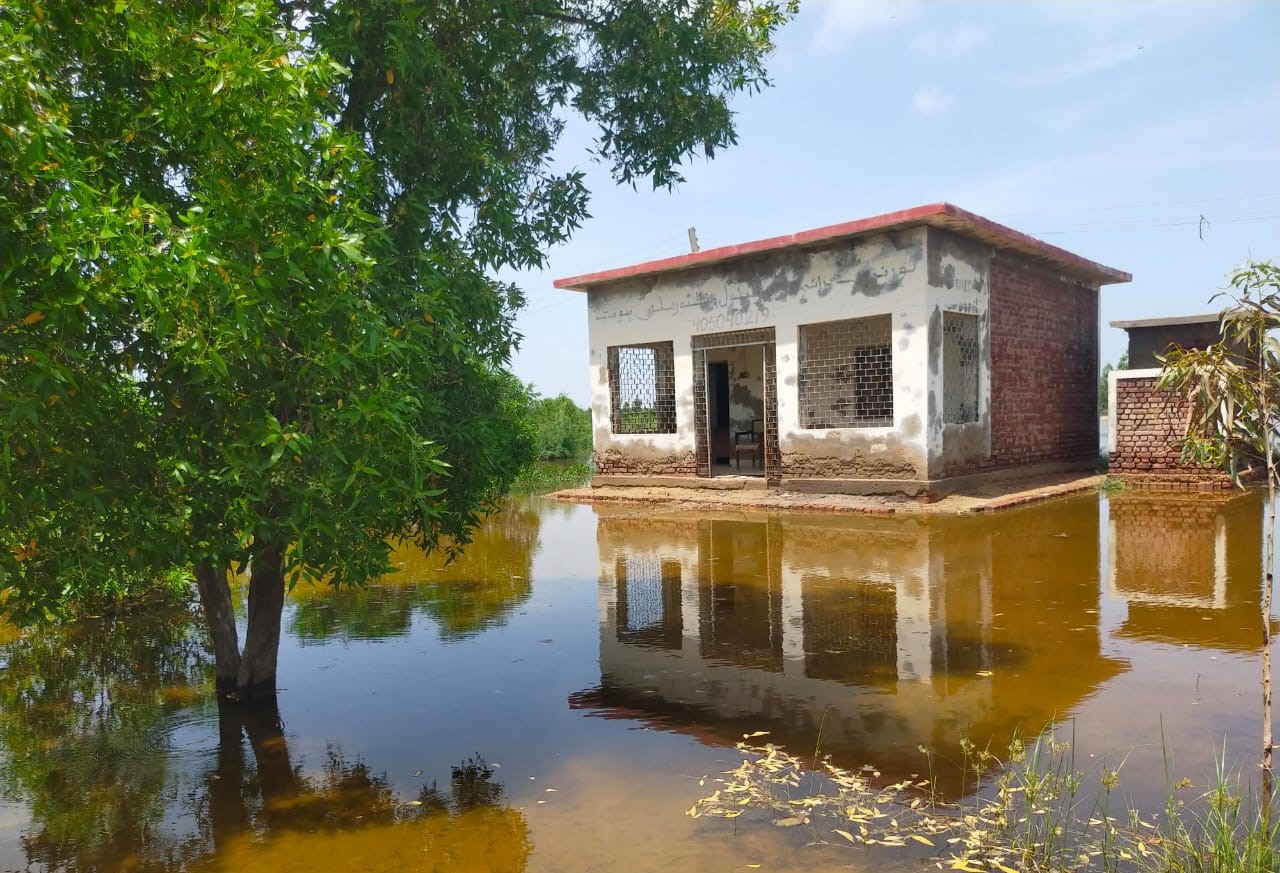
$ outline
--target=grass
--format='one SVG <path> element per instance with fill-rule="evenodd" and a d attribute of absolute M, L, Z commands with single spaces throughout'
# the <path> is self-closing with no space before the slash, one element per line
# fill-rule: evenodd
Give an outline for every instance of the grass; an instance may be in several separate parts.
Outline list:
<path fill-rule="evenodd" d="M 1125 491 L 1127 486 L 1123 480 L 1114 476 L 1107 476 L 1104 480 L 1098 487 L 1100 491 L 1109 494 L 1116 494 Z"/>
<path fill-rule="evenodd" d="M 582 486 L 588 482 L 592 474 L 591 463 L 583 461 L 561 462 L 538 461 L 525 468 L 511 485 L 510 494 L 540 494 L 562 489 Z"/>
<path fill-rule="evenodd" d="M 1280 868 L 1280 824 L 1271 813 L 1278 800 L 1274 789 L 1253 788 L 1221 759 L 1213 783 L 1197 794 L 1186 779 L 1169 785 L 1164 813 L 1148 817 L 1125 799 L 1119 783 L 1124 764 L 1099 766 L 1089 773 L 1077 769 L 1071 743 L 1053 726 L 1029 743 L 1015 736 L 1002 757 L 962 740 L 963 767 L 967 784 L 958 803 L 939 798 L 933 776 L 934 754 L 922 746 L 931 776 L 877 786 L 875 770 L 847 771 L 825 760 L 819 768 L 805 768 L 802 760 L 773 745 L 751 745 L 752 734 L 737 746 L 744 756 L 740 765 L 717 780 L 719 787 L 688 810 L 689 815 L 737 819 L 745 815 L 763 816 L 777 826 L 809 826 L 816 842 L 854 847 L 931 848 L 937 867 L 966 871 L 1100 871 L 1110 873 L 1274 873 Z"/>

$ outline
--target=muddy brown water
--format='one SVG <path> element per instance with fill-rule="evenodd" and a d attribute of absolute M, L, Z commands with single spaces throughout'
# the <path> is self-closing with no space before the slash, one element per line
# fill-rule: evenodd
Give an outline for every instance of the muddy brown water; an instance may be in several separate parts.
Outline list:
<path fill-rule="evenodd" d="M 826 836 L 813 828 L 688 818 L 684 811 L 711 789 L 698 782 L 738 763 L 734 743 L 755 730 L 802 756 L 827 755 L 844 766 L 874 765 L 887 781 L 926 771 L 921 744 L 935 751 L 940 788 L 956 798 L 961 737 L 1001 751 L 1015 731 L 1029 736 L 1056 720 L 1081 769 L 1122 763 L 1121 785 L 1138 804 L 1158 810 L 1169 778 L 1205 784 L 1219 755 L 1250 780 L 1258 734 L 1260 500 L 1160 499 L 1095 493 L 989 516 L 913 519 L 687 513 L 521 501 L 488 523 L 462 561 L 446 567 L 421 554 L 398 554 L 402 571 L 360 592 L 296 591 L 286 613 L 278 710 L 218 711 L 198 623 L 181 611 L 86 623 L 8 641 L 0 647 L 0 869 L 53 871 L 291 870 L 574 871 L 833 870 L 919 863 L 808 843 Z"/>

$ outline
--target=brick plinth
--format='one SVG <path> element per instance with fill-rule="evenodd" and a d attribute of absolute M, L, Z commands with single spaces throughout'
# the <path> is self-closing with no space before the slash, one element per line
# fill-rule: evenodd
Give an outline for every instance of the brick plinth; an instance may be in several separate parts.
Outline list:
<path fill-rule="evenodd" d="M 696 476 L 698 471 L 694 452 L 677 453 L 665 456 L 628 455 L 617 449 L 610 449 L 602 452 L 595 452 L 593 456 L 596 473 L 600 475 L 616 475 L 620 474 L 658 476 Z"/>
<path fill-rule="evenodd" d="M 888 457 L 852 452 L 847 456 L 838 457 L 828 456 L 814 456 L 798 452 L 786 452 L 781 456 L 784 477 L 802 479 L 806 478 L 912 480 L 920 477 L 914 464 Z"/>

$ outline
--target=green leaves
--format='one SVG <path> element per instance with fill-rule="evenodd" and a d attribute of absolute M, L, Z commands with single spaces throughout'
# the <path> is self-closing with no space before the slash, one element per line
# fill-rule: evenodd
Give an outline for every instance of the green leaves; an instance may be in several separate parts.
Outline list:
<path fill-rule="evenodd" d="M 111 573 L 211 561 L 218 567 L 248 559 L 256 543 L 287 544 L 285 575 L 357 585 L 387 570 L 389 539 L 457 547 L 535 451 L 525 392 L 507 373 L 521 291 L 492 277 L 500 268 L 536 266 L 588 216 L 584 174 L 553 159 L 569 113 L 575 110 L 600 127 L 597 154 L 621 181 L 673 184 L 683 159 L 733 143 L 731 97 L 761 87 L 773 33 L 795 10 L 787 4 L 730 0 L 562 0 L 546 3 L 323 0 L 126 4 L 16 0 L 0 8 L 0 352 L 0 589 L 27 615 L 90 591 Z M 587 435 L 578 412 L 549 401 L 544 451 L 580 453 Z"/>
<path fill-rule="evenodd" d="M 1224 292 L 1233 302 L 1221 313 L 1221 341 L 1204 349 L 1170 348 L 1164 356 L 1158 387 L 1175 391 L 1187 399 L 1188 415 L 1183 446 L 1183 458 L 1206 467 L 1227 469 L 1239 484 L 1242 462 L 1266 458 L 1280 426 L 1280 344 L 1271 332 L 1280 321 L 1280 268 L 1269 262 L 1251 262 L 1230 274 L 1231 292 Z"/>

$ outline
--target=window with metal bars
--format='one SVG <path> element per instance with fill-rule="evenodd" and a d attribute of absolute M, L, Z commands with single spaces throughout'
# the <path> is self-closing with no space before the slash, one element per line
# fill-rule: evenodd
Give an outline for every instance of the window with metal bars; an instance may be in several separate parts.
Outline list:
<path fill-rule="evenodd" d="M 890 314 L 861 318 L 802 325 L 799 331 L 799 373 L 798 386 L 801 427 L 809 429 L 860 427 L 887 427 L 893 425 L 893 389 L 892 322 Z"/>
<path fill-rule="evenodd" d="M 611 402 L 611 431 L 616 434 L 674 433 L 676 429 L 674 363 L 673 343 L 669 341 L 642 345 L 612 346 L 608 348 L 608 365 Z"/>
<path fill-rule="evenodd" d="M 944 411 L 944 422 L 949 424 L 978 422 L 979 371 L 980 357 L 978 331 L 978 316 L 972 314 L 943 311 L 942 352 Z"/>

